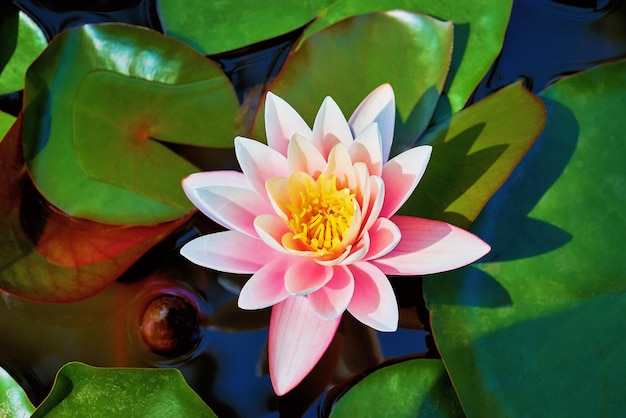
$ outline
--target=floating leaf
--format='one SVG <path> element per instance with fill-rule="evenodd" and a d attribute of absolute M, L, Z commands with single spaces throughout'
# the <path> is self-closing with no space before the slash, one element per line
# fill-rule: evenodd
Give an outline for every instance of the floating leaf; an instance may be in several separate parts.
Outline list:
<path fill-rule="evenodd" d="M 541 132 L 545 122 L 545 109 L 541 101 L 517 83 L 499 91 L 451 117 L 448 121 L 441 123 L 420 140 L 419 144 L 432 144 L 433 153 L 425 174 L 414 193 L 401 209 L 404 214 L 442 220 L 467 228 L 521 160 Z"/>
<path fill-rule="evenodd" d="M 623 389 L 626 385 L 626 339 L 621 318 L 626 309 L 626 283 L 624 272 L 623 242 L 626 231 L 623 209 L 626 205 L 623 160 L 626 149 L 621 105 L 626 97 L 626 62 L 603 65 L 560 81 L 539 95 L 547 106 L 547 122 L 544 132 L 509 180 L 491 200 L 474 225 L 475 232 L 493 245 L 492 255 L 476 267 L 425 280 L 425 293 L 431 313 L 434 336 L 463 406 L 469 417 L 500 416 L 619 416 L 623 414 Z"/>
<path fill-rule="evenodd" d="M 184 217 L 172 222 L 148 226 L 114 226 L 71 217 L 53 208 L 38 194 L 26 172 L 20 149 L 21 121 L 20 117 L 0 144 L 0 249 L 0 288 L 4 290 L 26 298 L 51 302 L 69 302 L 92 296 L 113 282 L 148 250 L 182 225 L 189 217 Z"/>
<path fill-rule="evenodd" d="M 334 23 L 351 16 L 379 11 L 399 9 L 423 13 L 445 21 L 454 22 L 454 46 L 449 74 L 444 89 L 444 94 L 437 107 L 435 119 L 439 121 L 462 109 L 472 93 L 482 79 L 501 50 L 512 7 L 512 0 L 483 0 L 462 2 L 453 0 L 346 0 L 333 2 L 305 32 L 303 39 Z M 378 58 L 387 64 L 392 64 L 397 60 L 403 60 L 403 52 L 393 52 Z M 422 77 L 421 67 L 407 67 L 405 71 L 417 78 Z M 389 42 L 389 37 L 384 31 L 375 34 L 384 42 Z"/>
<path fill-rule="evenodd" d="M 53 204 L 70 215 L 113 224 L 151 224 L 173 220 L 190 212 L 194 207 L 185 196 L 180 185 L 181 178 L 199 169 L 168 148 L 168 144 L 186 144 L 210 147 L 231 147 L 234 134 L 238 102 L 230 82 L 214 63 L 182 44 L 151 30 L 122 24 L 88 25 L 67 31 L 56 38 L 28 70 L 24 102 L 24 154 L 31 174 L 38 189 Z"/>
<path fill-rule="evenodd" d="M 282 97 L 289 103 L 311 124 L 319 107 L 325 96 L 332 96 L 348 117 L 367 93 L 384 83 L 392 83 L 396 96 L 396 126 L 394 145 L 410 146 L 426 127 L 436 106 L 448 70 L 452 46 L 452 25 L 421 14 L 396 11 L 359 16 L 343 21 L 311 37 L 290 57 L 271 88 L 272 92 Z M 254 138 L 264 138 L 263 112 L 258 112 Z"/>
<path fill-rule="evenodd" d="M 47 44 L 47 39 L 38 26 L 24 13 L 20 11 L 9 2 L 3 2 L 0 6 L 0 95 L 18 91 L 24 89 L 24 78 L 27 68 L 44 49 Z"/>
<path fill-rule="evenodd" d="M 95 416 L 118 417 L 140 416 L 163 417 L 217 417 L 195 392 L 188 386 L 180 372 L 176 369 L 95 368 L 81 363 L 73 362 L 65 365 L 59 370 L 51 392 L 31 417 L 76 417 Z"/>
<path fill-rule="evenodd" d="M 344 394 L 339 399 L 333 407 L 330 418 L 353 417 L 378 417 L 387 416 L 412 418 L 417 417 L 421 418 L 434 417 L 448 418 L 465 416 L 454 391 L 443 364 L 440 360 L 414 359 L 380 368 L 367 376 Z"/>
<path fill-rule="evenodd" d="M 29 418 L 35 409 L 24 391 L 20 386 L 7 371 L 0 367 L 0 416 L 10 418 Z"/>
<path fill-rule="evenodd" d="M 236 5 L 230 2 L 211 2 L 192 0 L 185 3 L 185 7 L 180 7 L 180 3 L 174 0 L 160 0 L 158 4 L 160 16 L 167 34 L 188 44 L 204 54 L 215 54 L 236 49 L 285 34 L 305 25 L 312 20 L 321 12 L 329 7 L 333 0 L 309 0 L 304 2 L 288 4 L 289 13 L 285 13 L 285 2 L 280 0 L 271 0 L 260 2 L 253 0 L 239 0 Z"/>
<path fill-rule="evenodd" d="M 9 130 L 11 126 L 12 126 L 16 119 L 15 117 L 6 113 L 0 111 L 0 142 L 5 135 Z"/>

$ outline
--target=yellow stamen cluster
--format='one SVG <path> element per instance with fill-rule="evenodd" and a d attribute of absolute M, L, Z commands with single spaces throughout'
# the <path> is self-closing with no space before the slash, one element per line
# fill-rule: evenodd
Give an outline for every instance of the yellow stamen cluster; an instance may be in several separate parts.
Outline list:
<path fill-rule="evenodd" d="M 345 245 L 342 241 L 354 218 L 354 194 L 347 188 L 337 189 L 336 175 L 330 177 L 322 174 L 313 183 L 310 178 L 300 179 L 296 182 L 294 175 L 289 179 L 288 186 L 290 190 L 291 202 L 284 204 L 290 212 L 288 223 L 289 228 L 294 232 L 293 239 L 299 240 L 311 250 L 323 255 L 337 251 L 342 251 Z"/>

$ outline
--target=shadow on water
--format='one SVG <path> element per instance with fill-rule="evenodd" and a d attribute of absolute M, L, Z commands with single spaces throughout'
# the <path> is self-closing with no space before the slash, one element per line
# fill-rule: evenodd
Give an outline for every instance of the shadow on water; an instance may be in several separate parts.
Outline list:
<path fill-rule="evenodd" d="M 529 214 L 538 203 L 542 197 L 559 178 L 573 154 L 578 141 L 579 129 L 578 123 L 574 115 L 566 106 L 548 99 L 543 99 L 547 109 L 547 124 L 542 134 L 507 181 L 492 198 L 476 221 L 474 231 L 492 245 L 492 251 L 482 260 L 489 262 L 520 259 L 550 252 L 566 244 L 572 239 L 572 235 L 555 225 L 533 218 Z"/>

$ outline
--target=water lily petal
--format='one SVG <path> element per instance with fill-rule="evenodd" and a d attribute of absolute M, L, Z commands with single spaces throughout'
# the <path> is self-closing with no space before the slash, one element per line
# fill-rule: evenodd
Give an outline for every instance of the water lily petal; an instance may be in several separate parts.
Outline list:
<path fill-rule="evenodd" d="M 350 156 L 346 147 L 342 144 L 336 144 L 331 150 L 328 156 L 328 163 L 324 173 L 330 176 L 335 175 L 336 177 L 338 189 L 347 188 L 353 188 L 355 185 L 355 173 Z"/>
<path fill-rule="evenodd" d="M 377 122 L 381 134 L 383 162 L 388 160 L 394 133 L 395 117 L 395 99 L 392 87 L 388 84 L 383 84 L 370 93 L 355 110 L 349 120 L 349 124 L 355 137 L 356 137 L 369 125 L 373 122 Z"/>
<path fill-rule="evenodd" d="M 375 259 L 387 254 L 395 248 L 401 238 L 401 233 L 399 228 L 391 221 L 385 218 L 378 218 L 376 221 L 368 231 L 371 243 L 368 252 L 364 258 L 366 260 Z"/>
<path fill-rule="evenodd" d="M 304 295 L 316 290 L 327 284 L 332 277 L 334 268 L 321 265 L 310 259 L 298 257 L 293 257 L 287 268 L 285 275 L 285 286 L 287 290 L 291 295 L 298 296 Z"/>
<path fill-rule="evenodd" d="M 266 260 L 266 264 L 262 267 L 246 282 L 241 290 L 238 301 L 238 306 L 243 309 L 253 310 L 268 307 L 284 300 L 291 295 L 286 291 L 284 278 L 286 273 L 286 268 L 289 264 L 289 258 L 279 256 L 270 260 Z"/>
<path fill-rule="evenodd" d="M 295 134 L 290 142 L 288 149 L 288 160 L 289 172 L 300 171 L 307 173 L 316 178 L 326 168 L 326 160 L 315 146 L 306 138 L 300 135 Z"/>
<path fill-rule="evenodd" d="M 217 223 L 227 228 L 239 231 L 254 237 L 258 237 L 253 224 L 255 217 L 261 214 L 267 214 L 274 213 L 273 208 L 269 205 L 253 190 L 234 187 L 222 186 L 210 186 L 196 189 L 194 194 L 197 196 L 199 202 L 196 206 L 206 215 Z"/>
<path fill-rule="evenodd" d="M 241 274 L 250 274 L 255 272 L 265 265 L 270 260 L 280 254 L 273 250 L 260 240 L 236 231 L 225 231 L 198 237 L 187 243 L 181 248 L 180 253 L 192 262 L 201 266 L 220 271 Z"/>
<path fill-rule="evenodd" d="M 298 113 L 286 101 L 272 93 L 268 92 L 266 96 L 265 109 L 265 126 L 267 141 L 268 145 L 286 157 L 289 143 L 294 134 L 298 134 L 308 138 L 312 137 L 312 132 L 310 128 Z"/>
<path fill-rule="evenodd" d="M 335 266 L 333 269 L 333 275 L 331 280 L 323 287 L 307 296 L 310 303 L 314 310 L 326 320 L 333 320 L 339 317 L 346 309 L 352 297 L 354 290 L 354 280 L 352 274 L 348 268 L 344 266 Z"/>
<path fill-rule="evenodd" d="M 323 319 L 311 306 L 307 298 L 300 296 L 294 296 L 286 299 L 273 307 L 270 321 L 269 332 L 268 351 L 270 375 L 274 391 L 280 396 L 288 392 L 304 379 L 319 360 L 330 344 L 339 324 L 340 317 L 330 321 Z"/>
<path fill-rule="evenodd" d="M 212 186 L 226 186 L 235 187 L 253 190 L 253 188 L 246 178 L 244 173 L 230 170 L 215 170 L 217 171 L 200 172 L 191 174 L 182 180 L 182 185 L 183 189 L 191 201 L 195 204 L 193 192 L 197 189 Z"/>
<path fill-rule="evenodd" d="M 354 293 L 347 309 L 354 317 L 363 323 L 379 331 L 396 331 L 398 323 L 398 307 L 395 295 L 387 277 L 380 269 L 367 262 L 359 262 L 349 266 L 354 278 L 355 286 Z"/>
<path fill-rule="evenodd" d="M 363 230 L 367 231 L 379 217 L 385 201 L 386 189 L 386 185 L 380 177 L 376 176 L 370 176 L 370 195 L 369 199 L 368 212 L 364 218 Z"/>
<path fill-rule="evenodd" d="M 282 244 L 283 235 L 291 231 L 289 229 L 283 220 L 275 216 L 269 215 L 261 215 L 254 219 L 254 227 L 258 235 L 265 244 L 276 251 L 281 252 L 286 252 L 286 251 Z"/>
<path fill-rule="evenodd" d="M 366 164 L 370 174 L 380 176 L 382 175 L 383 160 L 382 157 L 382 148 L 381 135 L 377 123 L 374 122 L 363 129 L 355 139 L 348 149 L 352 162 L 362 162 Z"/>
<path fill-rule="evenodd" d="M 385 201 L 379 216 L 388 218 L 392 216 L 406 201 L 412 193 L 425 172 L 432 150 L 432 146 L 421 146 L 412 148 L 395 157 L 384 165 L 382 177 L 386 185 L 385 192 Z"/>
<path fill-rule="evenodd" d="M 470 264 L 483 256 L 490 251 L 490 246 L 474 235 L 462 229 L 444 222 L 406 216 L 395 216 L 390 220 L 397 225 L 401 232 L 401 239 L 393 251 L 386 255 L 370 262 L 380 268 L 384 273 L 394 275 L 418 275 L 431 274 L 455 269 Z"/>
<path fill-rule="evenodd" d="M 326 96 L 315 118 L 311 140 L 313 144 L 317 147 L 324 156 L 328 156 L 333 146 L 340 142 L 348 147 L 353 140 L 352 132 L 340 108 L 332 98 Z"/>
<path fill-rule="evenodd" d="M 242 137 L 235 137 L 235 150 L 237 159 L 246 178 L 261 197 L 268 200 L 265 184 L 268 179 L 275 177 L 287 177 L 288 173 L 288 167 L 287 158 L 273 149 L 257 141 Z"/>

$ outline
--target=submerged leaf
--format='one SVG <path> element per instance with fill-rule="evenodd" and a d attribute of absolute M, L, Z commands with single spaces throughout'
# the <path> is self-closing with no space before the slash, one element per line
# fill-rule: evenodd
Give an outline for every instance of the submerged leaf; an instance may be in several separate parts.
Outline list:
<path fill-rule="evenodd" d="M 7 371 L 0 367 L 0 416 L 10 418 L 29 418 L 35 409 L 24 391 L 20 386 Z"/>

